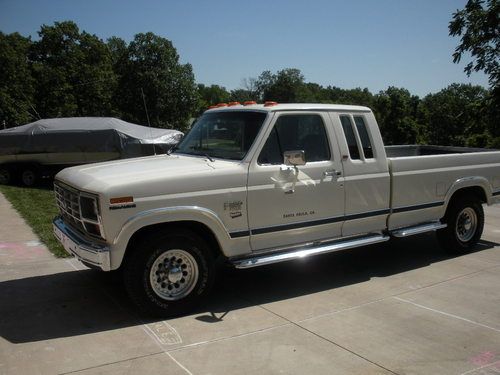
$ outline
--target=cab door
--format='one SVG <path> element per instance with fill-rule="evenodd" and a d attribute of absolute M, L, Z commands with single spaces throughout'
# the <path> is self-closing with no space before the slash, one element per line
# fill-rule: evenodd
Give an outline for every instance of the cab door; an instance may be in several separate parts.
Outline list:
<path fill-rule="evenodd" d="M 340 155 L 328 114 L 324 112 L 276 112 L 272 124 L 262 142 L 259 151 L 249 167 L 248 188 L 248 210 L 251 246 L 254 251 L 271 248 L 304 243 L 310 241 L 340 237 L 345 207 L 343 173 Z M 283 152 L 302 149 L 305 153 L 306 164 L 296 167 L 283 165 Z"/>

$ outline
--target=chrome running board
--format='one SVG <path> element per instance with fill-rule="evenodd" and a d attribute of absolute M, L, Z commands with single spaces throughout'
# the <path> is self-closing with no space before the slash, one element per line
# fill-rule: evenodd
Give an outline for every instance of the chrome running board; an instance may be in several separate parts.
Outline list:
<path fill-rule="evenodd" d="M 440 222 L 432 222 L 428 223 L 409 227 L 403 228 L 398 229 L 390 232 L 391 235 L 399 238 L 406 237 L 431 231 L 435 231 L 444 228 L 448 225 Z"/>
<path fill-rule="evenodd" d="M 380 234 L 374 234 L 361 237 L 339 240 L 312 245 L 307 245 L 299 248 L 295 247 L 288 251 L 287 250 L 283 250 L 278 253 L 269 253 L 256 256 L 230 260 L 234 267 L 240 269 L 256 267 L 270 264 L 302 258 L 352 248 L 388 241 L 391 237 Z"/>

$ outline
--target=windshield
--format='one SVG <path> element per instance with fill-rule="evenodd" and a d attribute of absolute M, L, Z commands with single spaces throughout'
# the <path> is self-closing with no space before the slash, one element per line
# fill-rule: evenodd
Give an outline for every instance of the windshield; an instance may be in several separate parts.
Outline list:
<path fill-rule="evenodd" d="M 250 148 L 264 121 L 267 113 L 259 112 L 236 112 L 222 112 L 206 113 L 196 122 L 191 130 L 183 139 L 176 149 L 175 153 L 180 153 L 194 155 L 205 155 L 210 157 L 237 160 L 242 160 Z"/>

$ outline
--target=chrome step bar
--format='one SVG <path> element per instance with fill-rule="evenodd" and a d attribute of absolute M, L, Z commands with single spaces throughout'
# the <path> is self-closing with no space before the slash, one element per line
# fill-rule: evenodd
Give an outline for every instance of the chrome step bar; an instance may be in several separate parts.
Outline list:
<path fill-rule="evenodd" d="M 243 269 L 261 266 L 286 261 L 332 252 L 338 251 L 351 248 L 359 247 L 387 241 L 391 237 L 381 234 L 374 234 L 365 236 L 323 243 L 315 245 L 309 245 L 299 248 L 293 248 L 289 251 L 284 250 L 277 253 L 269 253 L 241 259 L 230 260 L 234 267 L 239 269 Z"/>
<path fill-rule="evenodd" d="M 399 238 L 406 237 L 431 231 L 435 231 L 444 228 L 448 225 L 440 222 L 430 222 L 432 223 L 427 223 L 419 225 L 403 228 L 398 229 L 390 232 L 391 235 Z"/>

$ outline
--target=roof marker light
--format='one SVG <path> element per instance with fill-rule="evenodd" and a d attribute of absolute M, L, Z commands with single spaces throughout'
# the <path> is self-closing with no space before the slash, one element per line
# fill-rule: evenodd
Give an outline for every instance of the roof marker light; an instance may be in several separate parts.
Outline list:
<path fill-rule="evenodd" d="M 226 103 L 220 103 L 215 106 L 218 108 L 222 107 L 226 107 L 229 105 Z"/>
<path fill-rule="evenodd" d="M 264 107 L 273 106 L 278 104 L 277 102 L 271 101 L 267 101 L 264 103 Z"/>
<path fill-rule="evenodd" d="M 229 102 L 228 105 L 228 106 L 232 106 L 241 105 L 240 102 L 236 101 L 231 101 L 233 102 Z"/>
<path fill-rule="evenodd" d="M 249 105 L 254 105 L 258 103 L 255 101 L 246 101 L 242 104 L 246 106 Z"/>

